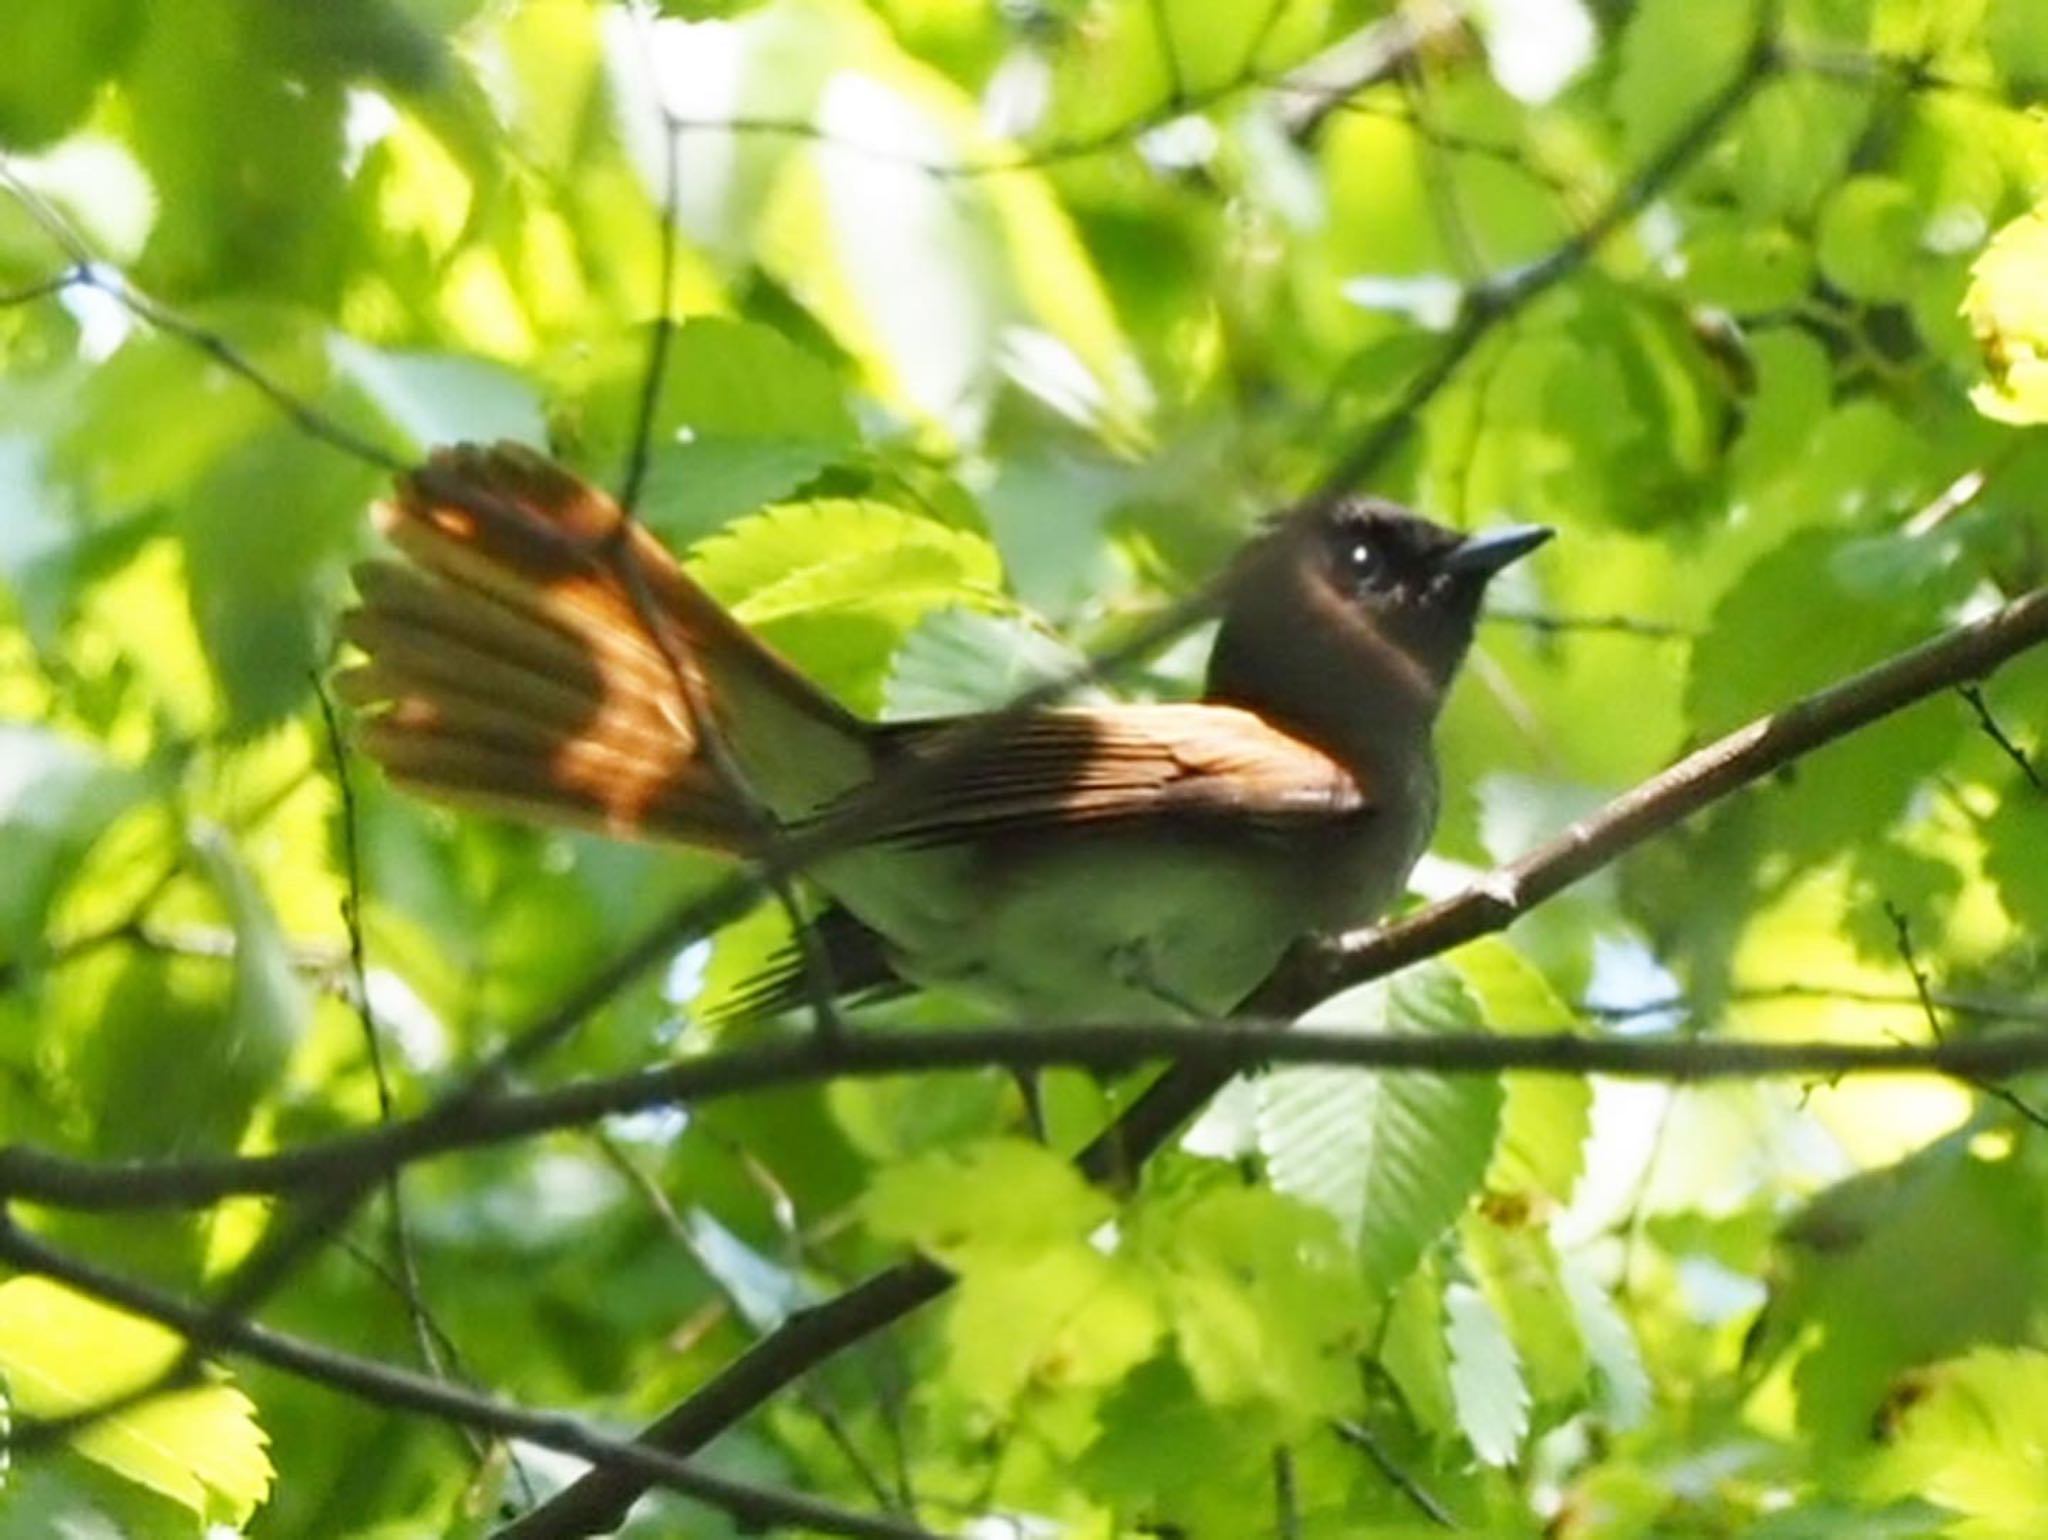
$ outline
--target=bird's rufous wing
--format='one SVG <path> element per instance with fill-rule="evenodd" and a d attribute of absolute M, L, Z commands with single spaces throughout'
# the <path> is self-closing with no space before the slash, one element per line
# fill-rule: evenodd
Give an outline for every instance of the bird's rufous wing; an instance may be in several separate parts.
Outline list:
<path fill-rule="evenodd" d="M 1305 829 L 1354 819 L 1372 808 L 1371 790 L 1337 760 L 1243 708 L 1190 702 L 1030 711 L 989 727 L 974 719 L 900 725 L 887 732 L 883 787 L 890 758 L 927 759 L 943 750 L 958 757 L 936 770 L 934 790 L 907 807 L 878 815 L 874 838 L 923 845 L 954 843 L 1010 831 L 1123 824 L 1136 820 L 1187 821 L 1226 820 L 1245 828 Z"/>

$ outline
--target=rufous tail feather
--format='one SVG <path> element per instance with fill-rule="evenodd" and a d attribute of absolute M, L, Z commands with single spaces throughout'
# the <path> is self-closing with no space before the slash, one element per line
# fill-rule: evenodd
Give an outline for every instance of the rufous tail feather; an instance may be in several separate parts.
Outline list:
<path fill-rule="evenodd" d="M 700 743 L 694 708 L 706 709 L 769 814 L 790 818 L 867 772 L 867 730 L 734 620 L 607 496 L 531 451 L 510 445 L 439 450 L 376 510 L 381 527 L 406 562 L 368 562 L 356 574 L 361 603 L 343 620 L 344 635 L 367 655 L 336 681 L 345 699 L 367 710 L 360 740 L 397 783 L 441 800 L 633 838 L 675 840 L 737 852 L 751 848 L 760 823 Z"/>

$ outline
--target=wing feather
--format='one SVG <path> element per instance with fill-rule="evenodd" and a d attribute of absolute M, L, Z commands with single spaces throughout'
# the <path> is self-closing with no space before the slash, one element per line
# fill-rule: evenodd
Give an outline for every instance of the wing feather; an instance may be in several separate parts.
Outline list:
<path fill-rule="evenodd" d="M 876 839 L 924 845 L 953 843 L 1012 829 L 1105 824 L 1138 818 L 1233 819 L 1273 828 L 1305 828 L 1355 819 L 1371 809 L 1373 798 L 1357 777 L 1331 757 L 1242 708 L 1210 704 L 1170 704 L 1037 711 L 1017 717 L 939 772 L 939 788 L 912 808 L 880 818 Z M 885 740 L 891 753 L 913 762 L 988 729 L 970 720 L 898 724 Z"/>

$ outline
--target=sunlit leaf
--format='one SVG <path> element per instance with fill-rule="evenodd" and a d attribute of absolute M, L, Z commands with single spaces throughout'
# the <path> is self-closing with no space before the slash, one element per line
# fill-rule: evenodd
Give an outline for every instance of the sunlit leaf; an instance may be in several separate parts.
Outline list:
<path fill-rule="evenodd" d="M 1446 1292 L 1446 1329 L 1450 1352 L 1450 1384 L 1461 1427 L 1480 1461 L 1501 1466 L 1511 1462 L 1528 1427 L 1529 1402 L 1520 1362 L 1511 1341 L 1483 1295 L 1469 1286 L 1454 1283 Z"/>
<path fill-rule="evenodd" d="M 1475 1077 L 1445 1078 L 1421 1074 L 1385 1075 L 1328 1068 L 1278 1070 L 1259 1083 L 1258 1140 L 1275 1186 L 1332 1214 L 1360 1255 L 1366 1280 L 1378 1290 L 1397 1284 L 1475 1192 L 1494 1148 L 1503 1101 L 1499 1082 Z M 1341 995 L 1304 1019 L 1361 1031 L 1422 1033 L 1462 1030 L 1478 1024 L 1478 1013 L 1453 974 L 1433 966 Z"/>
<path fill-rule="evenodd" d="M 2048 217 L 2034 211 L 2004 227 L 1972 267 L 1973 280 L 1964 305 L 1983 354 L 1989 379 L 1971 394 L 1979 410 L 2001 421 L 2024 425 L 2048 420 L 2048 320 L 2048 287 L 2041 283 L 2041 273 L 2048 268 Z"/>
<path fill-rule="evenodd" d="M 71 1446 L 87 1458 L 170 1498 L 210 1522 L 241 1525 L 267 1496 L 273 1474 L 253 1406 L 241 1392 L 218 1382 L 198 1389 L 171 1391 L 102 1417 L 70 1437 Z M 161 1326 L 119 1312 L 42 1278 L 18 1277 L 0 1285 L 0 1376 L 5 1378 L 10 1408 L 17 1417 L 48 1420 L 84 1411 L 141 1389 L 170 1367 L 180 1352 L 181 1340 Z"/>

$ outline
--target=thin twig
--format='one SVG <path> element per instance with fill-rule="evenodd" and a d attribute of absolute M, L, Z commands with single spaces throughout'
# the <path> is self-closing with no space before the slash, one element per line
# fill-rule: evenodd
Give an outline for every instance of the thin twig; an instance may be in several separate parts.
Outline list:
<path fill-rule="evenodd" d="M 719 1297 L 717 1312 L 710 1319 L 723 1316 L 758 1328 L 702 1245 L 652 1174 L 628 1151 L 600 1128 L 592 1131 L 592 1140 L 601 1155 L 628 1183 L 654 1215 L 664 1234 L 686 1255 Z M 877 1506 L 885 1511 L 903 1511 L 855 1442 L 843 1418 L 823 1390 L 807 1383 L 797 1386 L 797 1396 L 839 1451 Z"/>
<path fill-rule="evenodd" d="M 1460 1528 L 1454 1515 L 1393 1459 L 1376 1433 L 1363 1423 L 1347 1419 L 1334 1422 L 1334 1429 L 1342 1440 L 1363 1452 L 1389 1483 L 1431 1522 L 1442 1528 L 1453 1530 Z"/>
<path fill-rule="evenodd" d="M 389 475 L 403 474 L 408 464 L 397 455 L 318 412 L 214 332 L 195 324 L 137 289 L 115 269 L 102 263 L 64 217 L 0 157 L 0 186 L 5 188 L 72 263 L 72 283 L 105 293 L 151 327 L 179 338 L 252 386 L 304 434 Z"/>
<path fill-rule="evenodd" d="M 312 682 L 338 792 L 344 888 L 341 909 L 354 996 L 353 1007 L 360 1025 L 377 1100 L 379 1124 L 388 1126 L 396 1115 L 389 1071 L 371 996 L 363 923 L 364 895 L 357 809 L 344 734 L 324 683 L 316 672 Z M 402 1167 L 393 1167 L 383 1181 L 386 1216 L 386 1240 L 393 1275 L 409 1321 L 422 1367 L 437 1381 L 451 1378 L 438 1345 L 445 1337 L 426 1304 L 404 1198 Z M 489 1445 L 475 1429 L 463 1429 L 479 1466 L 489 1458 Z"/>
<path fill-rule="evenodd" d="M 1695 634 L 1692 628 L 1675 623 L 1650 620 L 1622 614 L 1596 615 L 1559 615 L 1546 612 L 1490 607 L 1482 613 L 1481 619 L 1486 622 L 1521 626 L 1545 636 L 1568 634 L 1603 633 L 1653 640 L 1690 640 Z"/>
<path fill-rule="evenodd" d="M 1271 1460 L 1275 1511 L 1275 1540 L 1300 1540 L 1301 1518 L 1293 1455 L 1286 1445 L 1274 1447 Z"/>
<path fill-rule="evenodd" d="M 1905 912 L 1889 900 L 1885 900 L 1884 911 L 1893 930 L 1896 950 L 1909 976 L 1931 1039 L 1938 1044 L 1947 1042 L 1947 1035 L 1940 1019 L 1927 973 L 1920 962 Z M 1966 1077 L 1978 1091 L 1999 1101 L 2025 1120 L 2038 1126 L 2048 1127 L 2048 1118 L 2008 1087 L 1977 1077 Z"/>
<path fill-rule="evenodd" d="M 1958 686 L 1958 693 L 1972 709 L 1982 730 L 2018 767 L 2029 784 L 2036 792 L 2048 792 L 2048 784 L 2029 756 L 2007 733 L 1991 711 L 1980 687 L 1974 684 Z"/>
<path fill-rule="evenodd" d="M 1919 1003 L 1916 993 L 1845 985 L 1774 983 L 1743 987 L 1730 991 L 1725 998 L 1727 1004 L 1743 1005 L 1793 1001 L 1826 1001 L 1875 1006 L 1910 1006 Z M 2048 1026 L 2048 1002 L 1943 990 L 1930 990 L 1930 999 L 1948 1014 L 2024 1022 Z M 1607 1022 L 1622 1022 L 1653 1017 L 1697 1014 L 1692 1001 L 1685 995 L 1671 995 L 1623 1004 L 1583 1001 L 1576 1007 L 1584 1014 Z"/>
<path fill-rule="evenodd" d="M 637 405 L 629 458 L 617 502 L 622 517 L 604 547 L 605 562 L 622 580 L 641 628 L 659 653 L 682 702 L 696 744 L 723 789 L 731 796 L 762 859 L 756 863 L 761 881 L 788 918 L 802 971 L 801 977 L 817 1030 L 835 1036 L 842 1030 L 831 963 L 801 907 L 783 847 L 787 842 L 781 822 L 758 794 L 726 739 L 703 680 L 688 658 L 689 645 L 652 595 L 633 540 L 675 326 L 670 310 L 678 252 L 679 122 L 653 72 L 656 53 L 650 44 L 645 50 L 650 88 L 662 124 L 664 181 L 659 264 L 660 295 Z M 636 12 L 635 21 L 644 29 L 652 24 Z"/>

